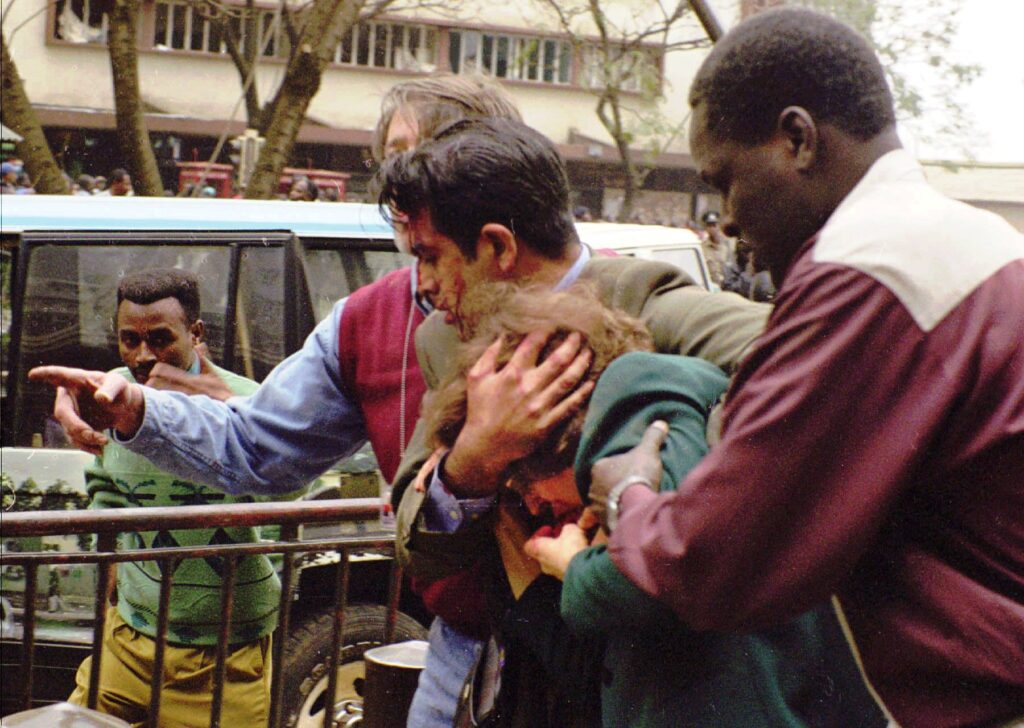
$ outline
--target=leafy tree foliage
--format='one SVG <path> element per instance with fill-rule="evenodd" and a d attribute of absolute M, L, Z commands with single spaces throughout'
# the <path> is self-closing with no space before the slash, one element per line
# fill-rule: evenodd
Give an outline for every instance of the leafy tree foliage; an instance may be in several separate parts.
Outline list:
<path fill-rule="evenodd" d="M 957 29 L 962 0 L 793 0 L 792 4 L 799 4 L 820 10 L 848 23 L 867 37 L 874 46 L 886 70 L 893 93 L 898 118 L 901 124 L 909 128 L 919 140 L 958 150 L 967 157 L 971 158 L 972 121 L 958 97 L 981 73 L 980 65 L 959 62 L 951 52 Z"/>

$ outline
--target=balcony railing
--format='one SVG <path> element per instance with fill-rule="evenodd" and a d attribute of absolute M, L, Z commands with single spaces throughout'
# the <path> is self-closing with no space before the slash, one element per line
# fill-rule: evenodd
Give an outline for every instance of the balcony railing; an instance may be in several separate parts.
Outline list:
<path fill-rule="evenodd" d="M 297 584 L 297 555 L 338 551 L 333 609 L 334 628 L 328 668 L 327 706 L 333 706 L 337 688 L 338 657 L 341 652 L 352 554 L 369 551 L 393 556 L 393 532 L 381 527 L 367 534 L 300 539 L 300 526 L 357 521 L 379 523 L 379 502 L 377 498 L 207 506 L 159 507 L 80 511 L 41 511 L 4 514 L 0 524 L 0 537 L 5 541 L 14 538 L 93 534 L 97 535 L 96 551 L 66 552 L 51 551 L 2 553 L 0 565 L 21 566 L 25 572 L 21 646 L 21 668 L 17 677 L 4 675 L 5 691 L 18 689 L 23 710 L 32 707 L 38 568 L 53 565 L 98 565 L 88 707 L 96 708 L 106 610 L 118 562 L 158 561 L 162 572 L 148 727 L 158 727 L 172 576 L 175 564 L 183 559 L 219 556 L 223 564 L 223 587 L 210 720 L 211 728 L 220 727 L 223 692 L 231 628 L 237 561 L 255 554 L 283 554 L 278 635 L 288 635 L 293 594 Z M 256 526 L 280 525 L 279 541 L 183 547 L 124 549 L 118 547 L 118 533 L 158 530 Z M 285 638 L 274 639 L 269 728 L 282 725 Z M 387 596 L 387 617 L 383 642 L 394 642 L 402 577 L 396 561 L 392 561 Z M 333 726 L 333 709 L 324 709 L 324 728 Z"/>

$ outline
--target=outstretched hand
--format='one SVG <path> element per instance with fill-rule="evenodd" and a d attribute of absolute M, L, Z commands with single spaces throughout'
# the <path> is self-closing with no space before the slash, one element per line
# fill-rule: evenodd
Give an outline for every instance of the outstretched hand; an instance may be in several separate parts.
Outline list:
<path fill-rule="evenodd" d="M 118 374 L 56 366 L 41 366 L 28 371 L 30 381 L 43 382 L 55 387 L 57 391 L 54 408 L 54 417 L 64 428 L 73 444 L 81 449 L 99 455 L 109 440 L 102 430 L 112 427 L 128 437 L 134 435 L 142 422 L 145 404 L 141 387 Z"/>
<path fill-rule="evenodd" d="M 592 478 L 588 494 L 589 500 L 589 509 L 607 530 L 607 502 L 609 493 L 614 486 L 628 478 L 636 478 L 638 483 L 645 481 L 651 484 L 654 490 L 658 490 L 663 470 L 660 451 L 665 442 L 669 426 L 663 421 L 656 421 L 646 429 L 640 442 L 629 451 L 613 456 L 600 459 L 592 466 L 591 473 Z"/>
<path fill-rule="evenodd" d="M 221 402 L 235 395 L 225 382 L 214 370 L 208 358 L 208 351 L 204 342 L 195 346 L 195 353 L 200 362 L 200 373 L 193 375 L 175 366 L 161 362 L 154 365 L 145 384 L 156 389 L 176 391 L 189 395 L 203 394 Z"/>
<path fill-rule="evenodd" d="M 499 370 L 498 358 L 503 342 L 494 341 L 467 374 L 467 415 L 466 422 L 446 460 L 444 476 L 446 485 L 457 495 L 465 497 L 490 495 L 498 489 L 498 476 L 511 462 L 532 452 L 551 430 L 585 403 L 593 389 L 593 382 L 579 383 L 591 364 L 592 352 L 581 346 L 580 334 L 573 332 L 540 364 L 538 358 L 551 333 L 547 330 L 529 334 L 519 345 L 508 363 Z"/>

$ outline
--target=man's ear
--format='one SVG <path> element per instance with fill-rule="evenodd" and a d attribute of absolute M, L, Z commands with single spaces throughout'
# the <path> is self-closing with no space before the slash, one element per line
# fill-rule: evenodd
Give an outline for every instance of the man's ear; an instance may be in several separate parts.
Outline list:
<path fill-rule="evenodd" d="M 477 256 L 485 255 L 490 257 L 497 272 L 503 276 L 509 275 L 515 270 L 518 260 L 518 243 L 512 231 L 506 226 L 496 223 L 487 223 L 481 229 L 477 244 Z"/>
<path fill-rule="evenodd" d="M 780 114 L 778 120 L 778 130 L 787 142 L 788 151 L 792 155 L 798 171 L 807 171 L 815 162 L 819 153 L 819 143 L 820 139 L 817 126 L 813 118 L 805 108 L 798 106 L 788 106 Z"/>
<path fill-rule="evenodd" d="M 202 319 L 198 319 L 190 326 L 189 330 L 192 340 L 193 346 L 203 341 L 205 331 L 205 325 Z"/>

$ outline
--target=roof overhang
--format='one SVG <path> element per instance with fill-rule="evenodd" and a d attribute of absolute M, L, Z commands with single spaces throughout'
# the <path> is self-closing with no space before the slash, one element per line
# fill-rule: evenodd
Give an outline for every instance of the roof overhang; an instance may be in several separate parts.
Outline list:
<path fill-rule="evenodd" d="M 204 119 L 182 114 L 149 112 L 144 114 L 148 132 L 171 133 L 178 135 L 218 137 L 226 132 L 230 138 L 245 132 L 246 123 L 238 120 Z M 111 131 L 116 128 L 115 113 L 109 110 L 80 107 L 63 107 L 47 105 L 34 105 L 40 122 L 45 127 L 76 128 Z M 301 143 L 315 143 L 345 146 L 370 146 L 372 133 L 368 130 L 337 128 L 306 121 L 300 129 L 297 141 Z"/>

